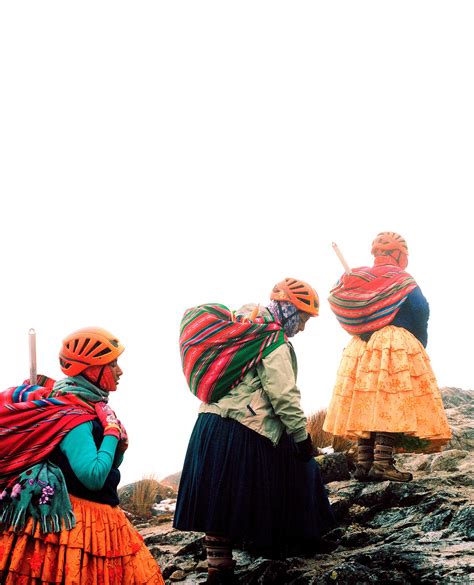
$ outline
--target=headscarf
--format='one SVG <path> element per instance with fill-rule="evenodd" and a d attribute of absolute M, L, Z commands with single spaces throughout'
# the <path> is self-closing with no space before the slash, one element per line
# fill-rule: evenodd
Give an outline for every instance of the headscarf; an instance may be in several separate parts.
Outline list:
<path fill-rule="evenodd" d="M 81 372 L 81 376 L 82 376 L 96 386 L 105 391 L 109 392 L 117 390 L 117 384 L 113 374 L 110 364 L 106 364 L 104 365 L 100 365 L 90 366 Z"/>
<path fill-rule="evenodd" d="M 287 337 L 293 337 L 298 331 L 300 323 L 300 317 L 298 309 L 291 303 L 286 301 L 278 301 L 272 300 L 267 308 L 275 318 L 283 327 Z"/>

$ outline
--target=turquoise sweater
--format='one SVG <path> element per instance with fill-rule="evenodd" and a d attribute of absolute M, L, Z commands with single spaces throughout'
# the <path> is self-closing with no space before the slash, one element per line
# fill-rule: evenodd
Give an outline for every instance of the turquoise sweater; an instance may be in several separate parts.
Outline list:
<path fill-rule="evenodd" d="M 67 458 L 73 471 L 81 483 L 88 489 L 94 491 L 100 490 L 103 486 L 110 471 L 112 466 L 117 467 L 122 463 L 123 457 L 123 453 L 116 452 L 116 448 L 119 440 L 113 436 L 105 436 L 99 449 L 96 448 L 92 433 L 92 422 L 86 422 L 79 425 L 70 431 L 60 443 L 60 449 Z"/>

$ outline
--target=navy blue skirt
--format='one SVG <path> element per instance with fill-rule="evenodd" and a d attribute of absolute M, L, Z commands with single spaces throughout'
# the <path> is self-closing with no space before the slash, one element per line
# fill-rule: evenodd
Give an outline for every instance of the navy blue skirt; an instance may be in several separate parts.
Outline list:
<path fill-rule="evenodd" d="M 276 448 L 270 440 L 232 419 L 208 413 L 199 415 L 190 439 L 181 477 L 173 526 L 180 530 L 213 533 L 228 537 L 237 545 L 249 547 L 256 550 L 273 551 L 276 555 L 287 554 L 293 547 L 314 541 L 334 525 L 334 519 L 316 460 L 304 463 L 296 459 L 294 440 L 285 433 Z"/>

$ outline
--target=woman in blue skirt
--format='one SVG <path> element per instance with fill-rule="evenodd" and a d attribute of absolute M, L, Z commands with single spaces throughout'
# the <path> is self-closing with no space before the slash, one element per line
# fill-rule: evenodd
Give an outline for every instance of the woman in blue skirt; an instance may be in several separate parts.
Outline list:
<path fill-rule="evenodd" d="M 208 563 L 208 583 L 234 583 L 232 547 L 238 544 L 266 556 L 283 557 L 314 545 L 322 534 L 333 526 L 333 517 L 317 464 L 300 402 L 300 392 L 296 384 L 297 363 L 294 351 L 288 339 L 304 329 L 309 318 L 318 315 L 319 303 L 316 291 L 304 281 L 288 278 L 274 286 L 268 308 L 248 304 L 235 313 L 222 305 L 201 305 L 186 311 L 181 324 L 180 347 L 184 373 L 191 391 L 203 401 L 188 447 L 180 483 L 174 525 L 179 530 L 204 532 Z"/>

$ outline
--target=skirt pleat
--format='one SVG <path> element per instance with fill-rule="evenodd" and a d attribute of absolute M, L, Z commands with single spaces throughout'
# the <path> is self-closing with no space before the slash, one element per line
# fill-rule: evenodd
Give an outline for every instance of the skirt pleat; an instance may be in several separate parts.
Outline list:
<path fill-rule="evenodd" d="M 63 530 L 58 533 L 43 534 L 38 525 L 34 529 L 31 517 L 23 531 L 16 532 L 11 528 L 4 528 L 0 533 L 0 583 L 7 585 L 47 585 L 58 583 L 69 585 L 165 585 L 159 567 L 144 543 L 142 538 L 130 523 L 120 508 L 88 501 L 70 495 L 76 520 L 76 526 L 70 530 Z"/>
<path fill-rule="evenodd" d="M 388 326 L 373 334 L 368 342 L 364 342 L 358 336 L 353 337 L 344 351 L 338 371 L 335 386 L 324 424 L 324 430 L 332 434 L 352 439 L 368 437 L 372 431 L 400 433 L 426 439 L 439 446 L 449 441 L 451 434 L 438 385 L 427 354 L 421 343 L 408 331 L 400 327 Z"/>
<path fill-rule="evenodd" d="M 190 440 L 181 478 L 175 515 L 174 526 L 180 530 L 214 533 L 226 536 L 235 542 L 262 549 L 283 552 L 290 546 L 317 538 L 333 525 L 333 516 L 317 464 L 314 460 L 304 463 L 296 459 L 294 442 L 288 435 L 284 435 L 276 447 L 269 440 L 233 419 L 207 413 L 199 415 Z"/>

